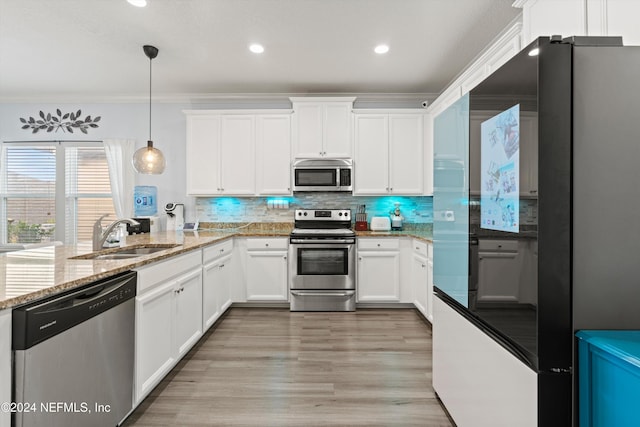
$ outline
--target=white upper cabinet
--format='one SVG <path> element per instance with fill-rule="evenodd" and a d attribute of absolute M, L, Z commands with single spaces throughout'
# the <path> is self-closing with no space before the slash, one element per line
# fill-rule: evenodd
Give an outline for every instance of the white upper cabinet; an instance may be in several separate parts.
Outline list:
<path fill-rule="evenodd" d="M 423 153 L 424 147 L 424 113 L 381 113 L 358 113 L 354 115 L 355 129 L 355 153 L 354 164 L 355 174 L 354 183 L 355 187 L 354 194 L 361 195 L 393 194 L 406 195 L 422 195 L 424 186 L 424 173 L 431 173 L 432 165 L 425 165 Z"/>
<path fill-rule="evenodd" d="M 536 113 L 521 110 L 520 117 L 520 190 L 520 197 L 536 197 L 538 188 L 538 121 Z M 480 167 L 481 149 L 480 132 L 482 123 L 500 112 L 501 111 L 478 111 L 471 113 L 470 118 L 469 130 L 470 135 L 469 144 L 470 159 L 476 160 L 470 163 L 469 170 L 471 176 L 470 183 L 473 186 L 469 189 L 472 195 L 480 195 Z"/>
<path fill-rule="evenodd" d="M 188 115 L 186 122 L 187 127 L 186 150 L 187 191 L 188 195 L 214 195 L 219 193 L 218 189 L 220 188 L 219 180 L 220 124 L 222 118 L 218 115 Z"/>
<path fill-rule="evenodd" d="M 355 175 L 354 179 L 355 189 L 355 194 L 388 194 L 389 180 L 388 170 L 389 166 L 388 147 L 388 114 L 355 114 Z"/>
<path fill-rule="evenodd" d="M 218 192 L 222 194 L 241 195 L 255 195 L 255 117 L 243 115 L 224 115 L 221 121 L 221 130 L 219 163 L 220 173 Z"/>
<path fill-rule="evenodd" d="M 187 124 L 186 158 L 187 188 L 188 195 L 199 196 L 218 196 L 227 195 L 246 196 L 278 194 L 290 194 L 290 111 L 282 110 L 258 110 L 236 111 L 206 110 L 185 111 Z"/>
<path fill-rule="evenodd" d="M 308 97 L 310 98 L 291 98 L 294 112 L 292 125 L 293 153 L 293 158 L 352 158 L 352 113 L 354 97 L 344 98 Z"/>
<path fill-rule="evenodd" d="M 291 115 L 259 115 L 256 119 L 256 143 L 257 193 L 263 195 L 286 195 L 291 194 L 291 166 L 290 162 L 291 154 Z"/>

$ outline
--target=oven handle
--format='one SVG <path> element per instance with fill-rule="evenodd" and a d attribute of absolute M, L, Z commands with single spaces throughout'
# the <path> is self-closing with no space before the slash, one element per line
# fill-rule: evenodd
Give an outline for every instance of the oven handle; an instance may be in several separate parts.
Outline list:
<path fill-rule="evenodd" d="M 355 244 L 355 239 L 301 239 L 291 238 L 289 243 L 300 244 Z"/>
<path fill-rule="evenodd" d="M 296 291 L 292 290 L 290 294 L 297 296 L 335 296 L 340 297 L 353 296 L 355 293 L 355 291 L 335 292 L 326 292 L 300 291 Z"/>

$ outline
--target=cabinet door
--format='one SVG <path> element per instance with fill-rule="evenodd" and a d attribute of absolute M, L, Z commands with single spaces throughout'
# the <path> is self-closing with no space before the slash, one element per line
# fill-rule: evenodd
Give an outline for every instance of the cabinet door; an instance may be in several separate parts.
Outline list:
<path fill-rule="evenodd" d="M 413 194 L 418 195 L 422 194 L 424 181 L 423 174 L 423 116 L 419 114 L 390 114 L 389 119 L 389 191 L 396 194 L 409 195 Z"/>
<path fill-rule="evenodd" d="M 411 273 L 414 296 L 414 304 L 423 314 L 426 318 L 428 311 L 427 297 L 428 277 L 428 263 L 427 259 L 419 255 L 413 254 L 412 261 Z"/>
<path fill-rule="evenodd" d="M 221 146 L 219 159 L 221 174 L 220 188 L 222 194 L 243 195 L 255 195 L 255 117 L 246 115 L 230 115 L 222 116 L 221 127 Z"/>
<path fill-rule="evenodd" d="M 388 116 L 384 114 L 356 114 L 355 119 L 355 164 L 354 193 L 359 195 L 364 194 L 388 194 Z"/>
<path fill-rule="evenodd" d="M 352 103 L 348 102 L 341 102 L 337 103 L 328 103 L 324 105 L 323 118 L 323 156 L 331 158 L 341 157 L 348 158 L 352 157 L 352 132 L 351 128 L 352 116 Z"/>
<path fill-rule="evenodd" d="M 433 286 L 434 288 L 433 281 L 433 261 L 430 257 L 427 262 L 427 283 L 426 316 L 429 321 L 433 322 Z"/>
<path fill-rule="evenodd" d="M 324 112 L 322 103 L 306 103 L 294 104 L 293 128 L 294 132 L 293 138 L 294 142 L 294 158 L 318 158 L 323 156 L 323 116 Z"/>
<path fill-rule="evenodd" d="M 247 272 L 246 293 L 248 301 L 288 301 L 289 296 L 287 278 L 287 251 L 247 251 Z"/>
<path fill-rule="evenodd" d="M 176 304 L 175 305 L 176 315 L 175 319 L 176 337 L 175 345 L 179 358 L 183 356 L 197 341 L 202 335 L 202 270 L 200 269 L 178 278 L 175 293 Z"/>
<path fill-rule="evenodd" d="M 518 252 L 479 252 L 478 302 L 518 302 L 519 282 L 520 270 Z"/>
<path fill-rule="evenodd" d="M 481 132 L 481 123 L 491 117 L 490 113 L 484 114 L 474 113 L 470 116 L 469 129 L 470 138 L 469 143 L 469 175 L 470 193 L 474 195 L 480 195 L 480 176 L 481 164 L 480 166 L 481 152 L 480 138 Z"/>
<path fill-rule="evenodd" d="M 219 279 L 216 285 L 216 299 L 218 303 L 218 312 L 222 315 L 230 306 L 232 302 L 231 297 L 231 289 L 234 277 L 232 271 L 232 255 L 230 254 L 219 260 L 219 272 L 218 277 Z"/>
<path fill-rule="evenodd" d="M 521 112 L 520 121 L 520 140 L 519 159 L 520 177 L 519 190 L 521 195 L 526 196 L 537 196 L 538 168 L 538 121 L 536 113 L 526 112 Z M 485 121 L 499 113 L 499 111 L 484 111 L 473 113 L 470 118 L 469 133 L 470 133 L 469 152 L 470 166 L 469 164 L 470 175 L 471 193 L 475 195 L 480 195 L 481 143 L 480 139 L 481 133 L 481 124 Z"/>
<path fill-rule="evenodd" d="M 219 193 L 220 183 L 219 161 L 220 153 L 220 116 L 187 116 L 186 158 L 187 188 L 187 195 L 215 195 Z"/>
<path fill-rule="evenodd" d="M 174 324 L 174 301 L 175 282 L 171 281 L 141 295 L 136 297 L 136 342 L 135 385 L 136 395 L 135 399 L 138 403 L 147 395 L 172 367 L 176 359 L 176 353 L 173 346 Z"/>
<path fill-rule="evenodd" d="M 291 144 L 290 115 L 265 115 L 257 117 L 256 151 L 257 185 L 258 194 L 265 195 L 286 195 L 291 194 Z"/>
<path fill-rule="evenodd" d="M 521 112 L 520 129 L 520 194 L 526 196 L 537 196 L 538 185 L 538 141 L 537 114 L 528 112 Z"/>
<path fill-rule="evenodd" d="M 363 302 L 377 302 L 381 301 L 390 302 L 398 302 L 400 299 L 400 288 L 399 284 L 400 278 L 400 256 L 398 251 L 389 252 L 385 251 L 363 251 L 358 254 L 359 265 L 358 266 L 358 276 L 357 287 L 358 301 Z"/>
<path fill-rule="evenodd" d="M 219 310 L 220 304 L 218 300 L 218 295 L 217 288 L 221 283 L 222 281 L 220 277 L 220 259 L 203 266 L 202 302 L 203 333 L 204 332 L 209 329 L 221 314 Z"/>

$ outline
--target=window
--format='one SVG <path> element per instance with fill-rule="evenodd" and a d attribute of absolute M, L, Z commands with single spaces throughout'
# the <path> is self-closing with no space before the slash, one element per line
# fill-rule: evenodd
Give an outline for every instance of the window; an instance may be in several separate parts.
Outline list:
<path fill-rule="evenodd" d="M 66 142 L 32 143 L 3 143 L 2 180 L 3 184 L 0 190 L 0 243 L 34 243 L 55 240 L 59 240 L 69 244 L 91 240 L 93 223 L 101 215 L 107 213 L 114 215 L 114 209 L 110 186 L 107 161 L 102 143 L 79 143 L 70 141 Z"/>

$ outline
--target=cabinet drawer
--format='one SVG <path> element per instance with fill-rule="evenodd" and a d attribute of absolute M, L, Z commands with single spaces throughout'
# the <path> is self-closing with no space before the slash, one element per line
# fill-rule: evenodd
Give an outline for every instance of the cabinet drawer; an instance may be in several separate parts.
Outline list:
<path fill-rule="evenodd" d="M 248 238 L 247 241 L 247 250 L 288 250 L 288 238 Z"/>
<path fill-rule="evenodd" d="M 202 253 L 199 249 L 186 254 L 173 257 L 167 260 L 154 263 L 136 270 L 138 273 L 138 281 L 137 290 L 138 296 L 155 285 L 176 277 L 191 270 L 201 268 L 202 262 Z"/>
<path fill-rule="evenodd" d="M 483 239 L 479 239 L 478 251 L 483 252 L 518 252 L 518 240 L 503 240 Z"/>
<path fill-rule="evenodd" d="M 395 238 L 358 238 L 358 250 L 399 250 L 399 239 Z"/>
<path fill-rule="evenodd" d="M 233 248 L 233 239 L 229 239 L 224 241 L 204 248 L 203 251 L 203 263 L 207 263 L 220 257 L 227 255 L 231 253 Z"/>
<path fill-rule="evenodd" d="M 430 253 L 429 248 L 429 243 L 425 242 L 415 239 L 414 238 L 412 242 L 413 246 L 412 246 L 414 253 L 415 253 L 425 257 L 429 257 Z"/>

